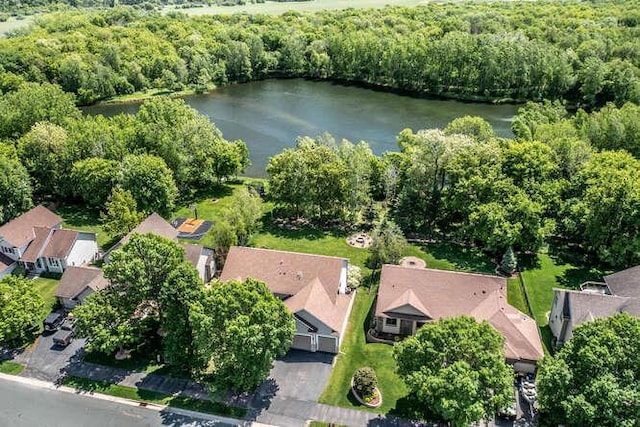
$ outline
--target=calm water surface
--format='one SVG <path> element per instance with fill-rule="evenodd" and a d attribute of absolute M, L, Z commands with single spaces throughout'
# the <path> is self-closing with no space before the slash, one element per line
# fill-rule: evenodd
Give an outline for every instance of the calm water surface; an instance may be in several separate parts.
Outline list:
<path fill-rule="evenodd" d="M 287 147 L 294 147 L 297 136 L 316 136 L 328 131 L 339 141 L 344 138 L 354 142 L 366 140 L 376 154 L 398 149 L 395 140 L 398 133 L 406 127 L 415 130 L 445 126 L 455 118 L 466 115 L 480 116 L 490 122 L 497 134 L 506 137 L 511 137 L 510 125 L 518 106 L 510 105 L 496 105 L 423 99 L 337 84 L 294 79 L 290 80 L 267 80 L 219 88 L 208 94 L 185 97 L 187 103 L 212 120 L 228 140 L 241 139 L 247 143 L 253 164 L 245 174 L 255 177 L 265 176 L 265 168 L 269 158 Z M 91 106 L 84 110 L 89 114 L 114 115 L 121 112 L 135 113 L 139 106 L 135 104 Z"/>

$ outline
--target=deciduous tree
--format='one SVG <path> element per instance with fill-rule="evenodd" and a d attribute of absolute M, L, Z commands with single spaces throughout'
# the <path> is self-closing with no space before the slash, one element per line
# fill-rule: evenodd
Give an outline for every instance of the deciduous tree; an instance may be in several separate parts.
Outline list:
<path fill-rule="evenodd" d="M 640 320 L 625 313 L 621 313 L 608 318 L 592 320 L 584 323 L 574 329 L 572 338 L 553 357 L 547 356 L 541 363 L 537 378 L 538 394 L 542 417 L 551 423 L 572 426 L 634 426 L 640 418 L 640 369 L 640 355 L 637 350 L 640 346 Z"/>
<path fill-rule="evenodd" d="M 45 304 L 44 300 L 35 287 L 32 282 L 24 278 L 16 276 L 7 276 L 0 281 L 0 343 L 5 344 L 18 344 L 27 337 L 29 333 L 39 326 L 41 321 Z"/>
<path fill-rule="evenodd" d="M 32 189 L 28 172 L 17 158 L 11 158 L 0 152 L 0 194 L 2 194 L 2 201 L 0 204 L 0 224 L 7 222 L 32 207 Z"/>
<path fill-rule="evenodd" d="M 503 347 L 504 339 L 487 321 L 479 322 L 469 316 L 460 316 L 427 323 L 418 330 L 417 334 L 396 345 L 394 349 L 394 356 L 398 365 L 398 373 L 407 385 L 412 395 L 422 404 L 454 426 L 465 426 L 483 419 L 490 419 L 513 398 L 512 391 L 513 374 L 511 368 L 505 363 Z"/>
<path fill-rule="evenodd" d="M 102 215 L 103 227 L 105 232 L 115 237 L 120 237 L 125 235 L 137 226 L 144 218 L 144 214 L 137 211 L 137 204 L 131 193 L 118 186 L 113 188 L 106 202 L 106 213 Z"/>
<path fill-rule="evenodd" d="M 190 321 L 193 326 L 197 356 L 201 359 L 201 363 L 210 367 L 209 381 L 215 388 L 224 390 L 228 388 L 245 391 L 254 389 L 267 377 L 273 362 L 276 358 L 285 354 L 291 344 L 295 329 L 293 317 L 282 302 L 261 282 L 249 278 L 244 282 L 233 281 L 213 284 L 207 291 L 203 301 L 192 305 Z"/>

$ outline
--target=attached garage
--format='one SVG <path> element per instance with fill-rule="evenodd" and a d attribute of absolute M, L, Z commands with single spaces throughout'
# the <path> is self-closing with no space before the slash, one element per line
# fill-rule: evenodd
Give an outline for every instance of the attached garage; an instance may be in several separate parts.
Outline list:
<path fill-rule="evenodd" d="M 318 342 L 317 351 L 331 353 L 337 353 L 339 349 L 338 342 L 338 338 L 334 336 L 325 336 L 317 335 L 317 344 Z"/>
<path fill-rule="evenodd" d="M 292 349 L 296 349 L 308 351 L 313 351 L 313 338 L 311 335 L 295 334 L 291 347 Z"/>

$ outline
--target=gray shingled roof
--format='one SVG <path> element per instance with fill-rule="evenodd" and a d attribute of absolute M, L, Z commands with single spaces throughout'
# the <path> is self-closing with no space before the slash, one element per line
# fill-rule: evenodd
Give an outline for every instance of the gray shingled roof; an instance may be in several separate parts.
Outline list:
<path fill-rule="evenodd" d="M 640 265 L 603 277 L 613 295 L 628 297 L 640 298 Z"/>

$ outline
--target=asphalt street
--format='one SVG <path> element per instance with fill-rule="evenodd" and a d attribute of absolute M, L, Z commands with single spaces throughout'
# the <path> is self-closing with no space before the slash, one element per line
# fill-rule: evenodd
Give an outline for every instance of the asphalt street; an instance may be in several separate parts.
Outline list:
<path fill-rule="evenodd" d="M 85 426 L 116 427 L 171 426 L 204 427 L 226 427 L 231 425 L 217 421 L 190 417 L 167 410 L 158 411 L 151 409 L 98 399 L 88 396 L 41 388 L 36 386 L 10 381 L 0 381 L 0 426 L 23 427 L 81 427 Z"/>

